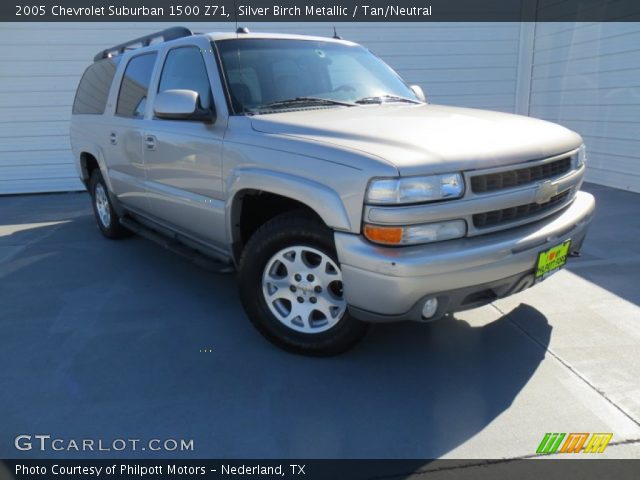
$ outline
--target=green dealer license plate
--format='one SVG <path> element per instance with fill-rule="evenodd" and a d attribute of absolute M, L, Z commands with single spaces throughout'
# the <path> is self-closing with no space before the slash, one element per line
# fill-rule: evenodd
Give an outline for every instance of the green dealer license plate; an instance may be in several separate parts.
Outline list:
<path fill-rule="evenodd" d="M 556 272 L 566 264 L 570 248 L 571 240 L 567 240 L 559 245 L 550 248 L 539 253 L 536 265 L 535 277 L 537 281 L 541 281 Z"/>

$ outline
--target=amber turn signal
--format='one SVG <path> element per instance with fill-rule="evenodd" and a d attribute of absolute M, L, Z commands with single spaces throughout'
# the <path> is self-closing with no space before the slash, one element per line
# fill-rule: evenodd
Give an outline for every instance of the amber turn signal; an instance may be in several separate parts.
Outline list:
<path fill-rule="evenodd" d="M 364 224 L 364 234 L 367 239 L 377 243 L 391 245 L 400 245 L 403 237 L 403 227 L 391 227 L 379 226 Z"/>

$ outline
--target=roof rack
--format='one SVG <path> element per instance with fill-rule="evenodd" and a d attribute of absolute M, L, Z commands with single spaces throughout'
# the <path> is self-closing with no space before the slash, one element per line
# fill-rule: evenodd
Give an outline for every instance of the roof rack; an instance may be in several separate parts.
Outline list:
<path fill-rule="evenodd" d="M 185 27 L 176 26 L 131 40 L 104 50 L 95 55 L 94 61 L 98 61 L 103 59 L 112 57 L 115 54 L 122 54 L 128 49 L 133 49 L 137 45 L 142 45 L 138 48 L 149 46 L 153 40 L 158 39 L 164 42 L 193 35 L 192 34 L 191 30 Z"/>

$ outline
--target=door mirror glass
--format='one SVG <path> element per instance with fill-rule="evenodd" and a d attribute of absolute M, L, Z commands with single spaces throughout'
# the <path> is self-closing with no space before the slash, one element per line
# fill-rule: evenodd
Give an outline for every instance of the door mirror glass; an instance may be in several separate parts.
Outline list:
<path fill-rule="evenodd" d="M 155 100 L 154 109 L 154 113 L 157 118 L 175 120 L 186 120 L 214 122 L 215 116 L 212 110 L 205 110 L 199 107 L 199 95 L 196 91 L 183 89 L 171 89 L 158 93 Z"/>
<path fill-rule="evenodd" d="M 411 85 L 410 87 L 416 96 L 420 101 L 427 102 L 426 97 L 422 89 L 419 85 Z"/>

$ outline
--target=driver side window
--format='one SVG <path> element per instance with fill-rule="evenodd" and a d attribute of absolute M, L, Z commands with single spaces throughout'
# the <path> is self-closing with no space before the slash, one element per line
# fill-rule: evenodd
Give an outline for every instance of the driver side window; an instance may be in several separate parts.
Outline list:
<path fill-rule="evenodd" d="M 209 109 L 212 105 L 212 94 L 209 79 L 203 57 L 198 47 L 192 46 L 187 47 L 178 47 L 168 52 L 165 61 L 161 75 L 158 92 L 173 89 L 184 89 L 196 91 L 199 95 L 200 105 L 201 109 Z"/>

